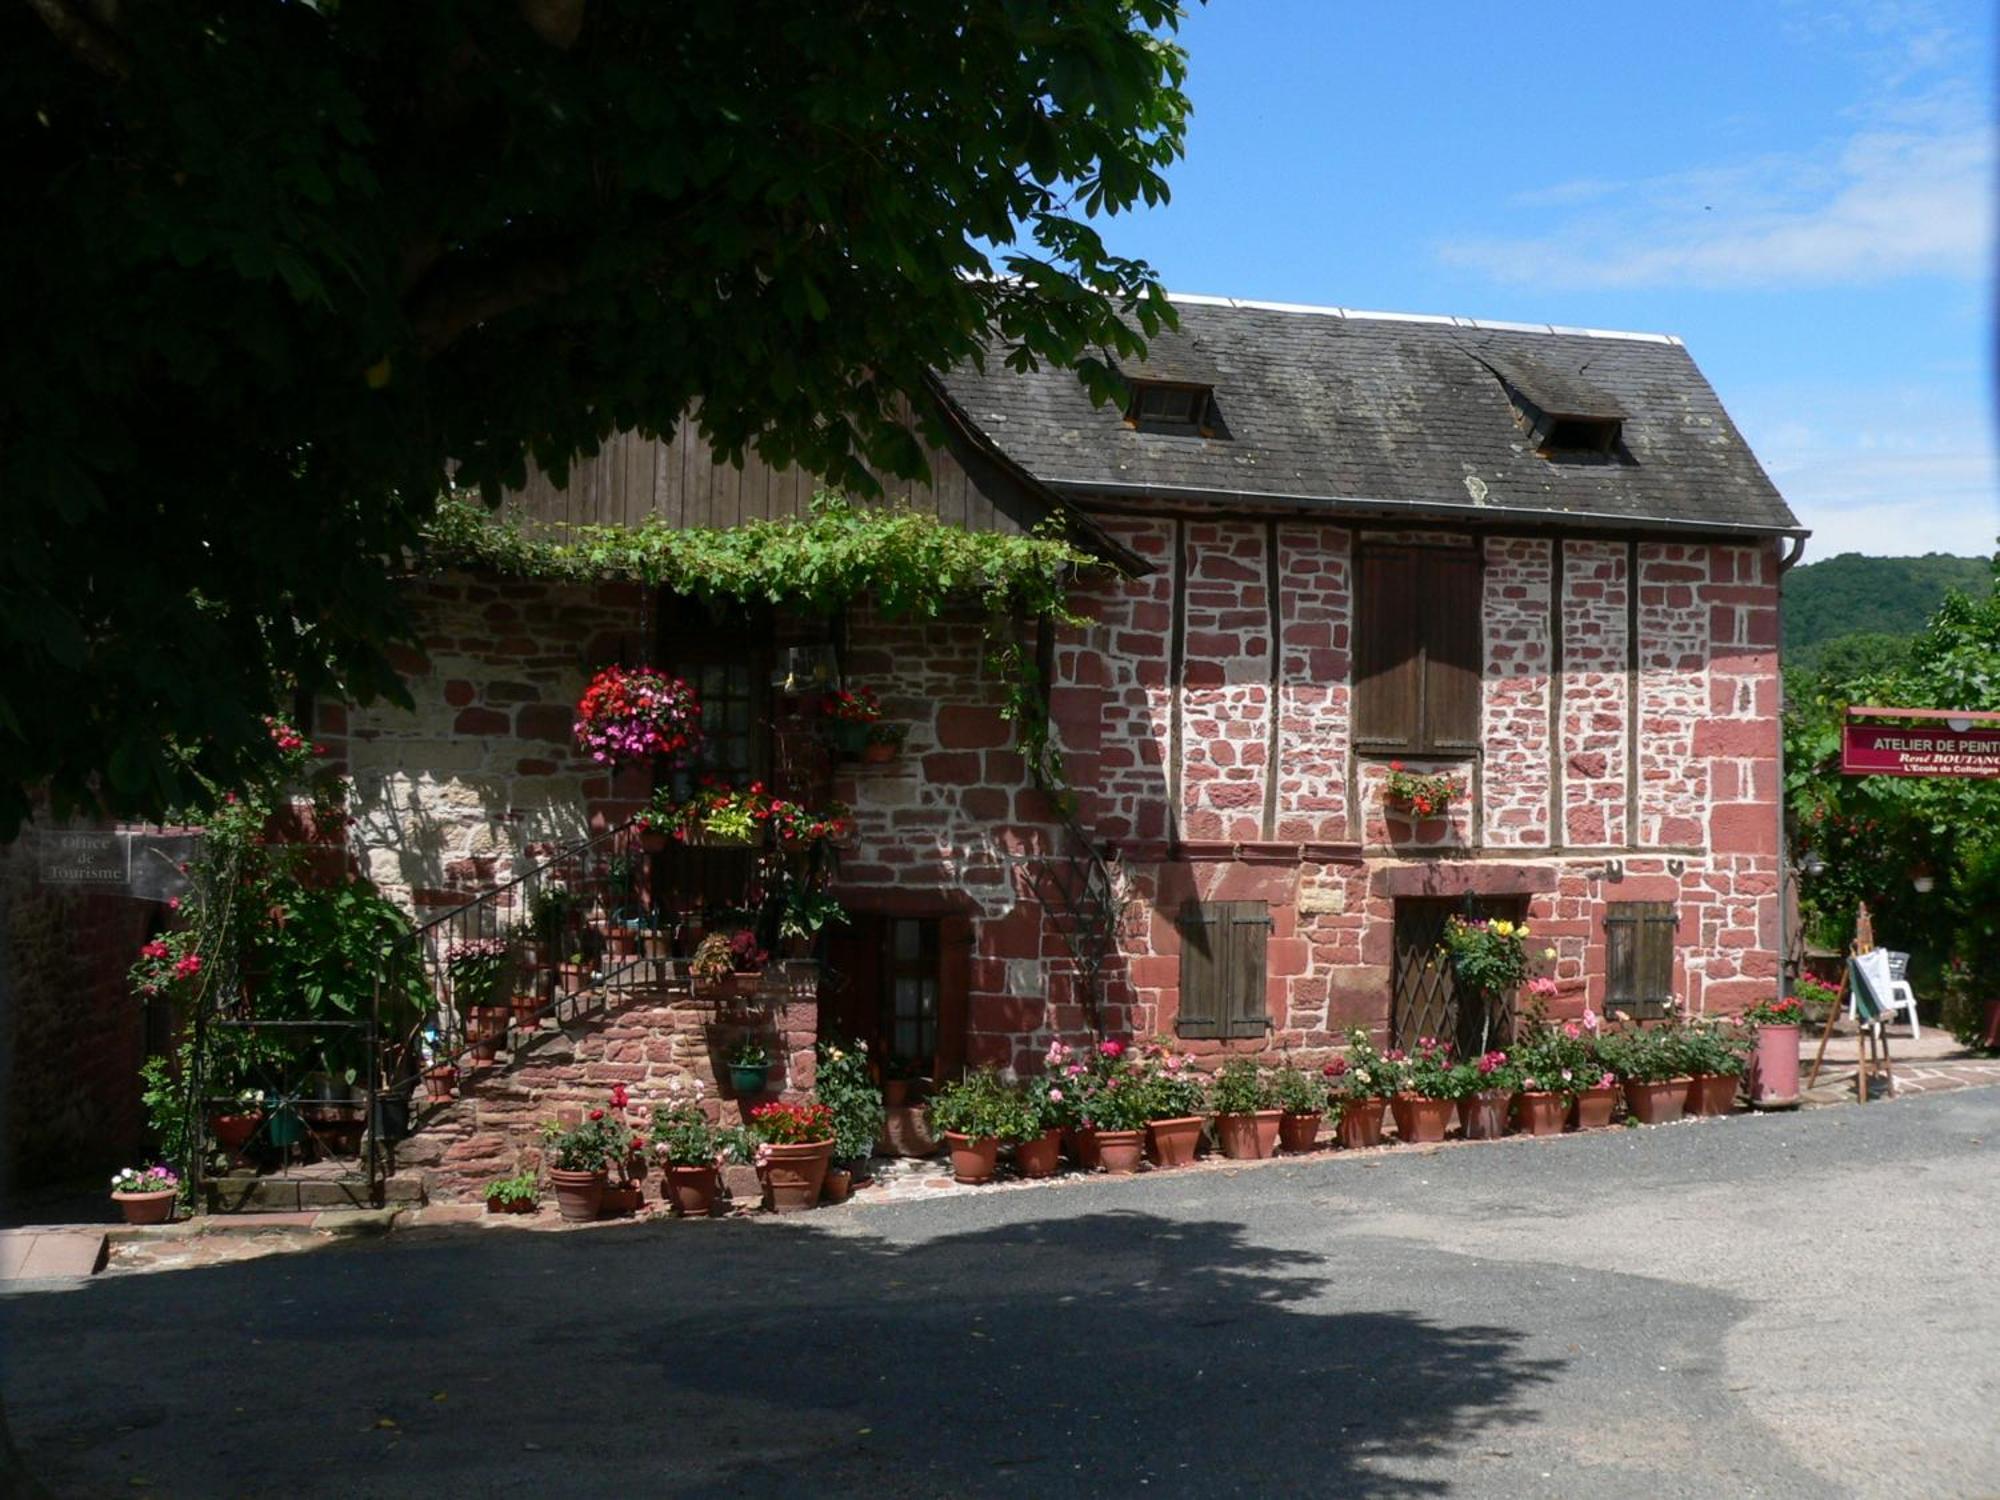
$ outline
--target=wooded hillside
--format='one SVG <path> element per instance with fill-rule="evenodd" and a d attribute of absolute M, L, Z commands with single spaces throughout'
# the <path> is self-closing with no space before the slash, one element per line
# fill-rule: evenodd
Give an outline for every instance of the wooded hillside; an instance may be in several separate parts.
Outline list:
<path fill-rule="evenodd" d="M 1784 642 L 1787 664 L 1812 667 L 1829 643 L 1856 635 L 1915 636 L 1950 589 L 1956 588 L 1978 599 L 1992 592 L 1992 565 L 1988 559 L 1932 553 L 1915 557 L 1880 557 L 1846 553 L 1796 567 L 1785 577 Z"/>

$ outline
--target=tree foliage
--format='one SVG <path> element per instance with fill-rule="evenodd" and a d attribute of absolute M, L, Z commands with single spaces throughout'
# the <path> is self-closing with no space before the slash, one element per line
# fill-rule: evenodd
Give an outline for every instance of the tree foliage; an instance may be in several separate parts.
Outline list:
<path fill-rule="evenodd" d="M 1845 777 L 1839 770 L 1841 726 L 1849 704 L 1985 711 L 2000 710 L 2000 595 L 1948 594 L 1899 664 L 1844 679 L 1793 673 L 1787 681 L 1786 737 L 1788 818 L 1795 860 L 1825 869 L 1800 878 L 1800 902 L 1811 932 L 1832 946 L 1850 940 L 1858 902 L 1868 902 L 1879 944 L 1914 951 L 1922 981 L 1935 987 L 1954 959 L 1972 973 L 1990 975 L 2000 968 L 2000 782 L 1946 777 Z M 1919 894 L 1912 881 L 1921 872 L 1933 877 L 1934 890 Z"/>
<path fill-rule="evenodd" d="M 990 357 L 1074 367 L 1099 398 L 1115 388 L 1110 362 L 1172 318 L 1150 267 L 1108 251 L 1087 218 L 1161 200 L 1187 117 L 1174 0 L 531 0 L 347 1 L 211 0 L 191 7 L 37 0 L 0 20 L 0 81 L 17 228 L 0 246 L 9 335 L 0 354 L 0 463 L 9 531 L 0 596 L 0 831 L 16 826 L 42 783 L 58 805 L 143 814 L 187 797 L 194 779 L 249 780 L 269 748 L 258 719 L 282 685 L 366 697 L 401 691 L 383 650 L 405 627 L 391 574 L 416 549 L 447 478 L 492 497 L 539 465 L 558 478 L 617 429 L 664 432 L 692 405 L 717 450 L 797 463 L 864 494 L 868 469 L 920 472 L 921 447 L 897 421 L 897 401 L 933 371 Z"/>
<path fill-rule="evenodd" d="M 1907 639 L 1920 631 L 1947 594 L 1955 589 L 1972 597 L 1984 596 L 1992 584 L 1987 559 L 1934 553 L 1916 557 L 1884 557 L 1845 553 L 1797 567 L 1787 575 L 1785 587 L 1785 648 L 1788 661 L 1841 676 L 1859 675 L 1854 657 L 1886 650 L 1886 638 Z"/>

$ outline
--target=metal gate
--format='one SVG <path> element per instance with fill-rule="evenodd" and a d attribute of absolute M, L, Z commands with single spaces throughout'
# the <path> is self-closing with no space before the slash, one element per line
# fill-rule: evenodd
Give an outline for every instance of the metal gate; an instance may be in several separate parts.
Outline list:
<path fill-rule="evenodd" d="M 1475 1056 L 1490 1047 L 1504 1047 L 1513 1036 L 1513 996 L 1498 997 L 1490 1014 L 1481 1014 L 1478 1007 L 1461 1007 L 1450 963 L 1440 947 L 1446 921 L 1452 914 L 1519 921 L 1525 914 L 1525 899 L 1520 897 L 1399 898 L 1394 905 L 1394 958 L 1390 1020 L 1391 1045 L 1407 1049 L 1423 1036 L 1451 1040 L 1460 1056 Z"/>

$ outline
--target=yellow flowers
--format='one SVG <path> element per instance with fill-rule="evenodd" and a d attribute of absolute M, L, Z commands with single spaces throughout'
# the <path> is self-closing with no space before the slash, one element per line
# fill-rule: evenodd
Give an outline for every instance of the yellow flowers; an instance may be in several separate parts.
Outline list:
<path fill-rule="evenodd" d="M 1509 938 L 1513 936 L 1515 931 L 1514 923 L 1503 919 L 1491 922 L 1491 929 L 1495 935 L 1504 938 Z"/>
<path fill-rule="evenodd" d="M 1551 946 L 1543 950 L 1543 958 L 1547 960 L 1555 960 L 1558 956 L 1558 952 L 1555 947 Z"/>

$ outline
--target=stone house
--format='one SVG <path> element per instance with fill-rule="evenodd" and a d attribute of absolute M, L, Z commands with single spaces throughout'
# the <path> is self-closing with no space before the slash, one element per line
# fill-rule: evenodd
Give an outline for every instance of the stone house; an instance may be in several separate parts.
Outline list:
<path fill-rule="evenodd" d="M 644 775 L 608 776 L 575 753 L 571 710 L 591 670 L 611 660 L 651 660 L 696 680 L 714 701 L 710 755 L 732 775 L 811 780 L 852 807 L 858 831 L 839 859 L 836 892 L 853 917 L 771 1003 L 791 1088 L 808 1084 L 814 1035 L 858 1035 L 932 1073 L 983 1062 L 1031 1070 L 1051 1039 L 1105 1032 L 1310 1060 L 1359 1025 L 1379 1035 L 1470 1034 L 1435 948 L 1447 912 L 1525 915 L 1556 954 L 1557 1009 L 1737 1011 L 1775 986 L 1780 896 L 1778 602 L 1805 535 L 1680 342 L 1669 337 L 1180 297 L 1181 328 L 1128 370 L 1129 406 L 1095 408 L 1066 372 L 953 371 L 937 382 L 931 483 L 890 486 L 890 498 L 968 527 L 1023 531 L 1054 515 L 1106 563 L 1076 591 L 1087 626 L 1044 633 L 1049 710 L 1077 798 L 1069 818 L 1031 785 L 982 651 L 978 616 L 910 625 L 857 609 L 835 622 L 709 617 L 623 581 L 589 585 L 461 574 L 413 582 L 425 648 L 405 663 L 416 712 L 323 705 L 317 728 L 353 776 L 356 850 L 366 870 L 425 919 L 453 910 L 628 818 L 650 788 Z M 451 1182 L 507 1166 L 545 1101 L 621 1080 L 642 1091 L 716 1070 L 717 1025 L 664 976 L 467 1084 L 418 1155 Z M 559 491 L 537 484 L 518 501 L 540 523 L 720 525 L 803 512 L 814 484 L 794 471 L 715 464 L 686 426 L 669 440 L 618 439 Z M 844 683 L 872 687 L 908 741 L 891 764 L 802 767 L 775 681 L 800 645 L 832 652 Z M 1395 766 L 1454 774 L 1465 789 L 1443 816 L 1419 817 L 1385 803 L 1384 782 Z"/>

